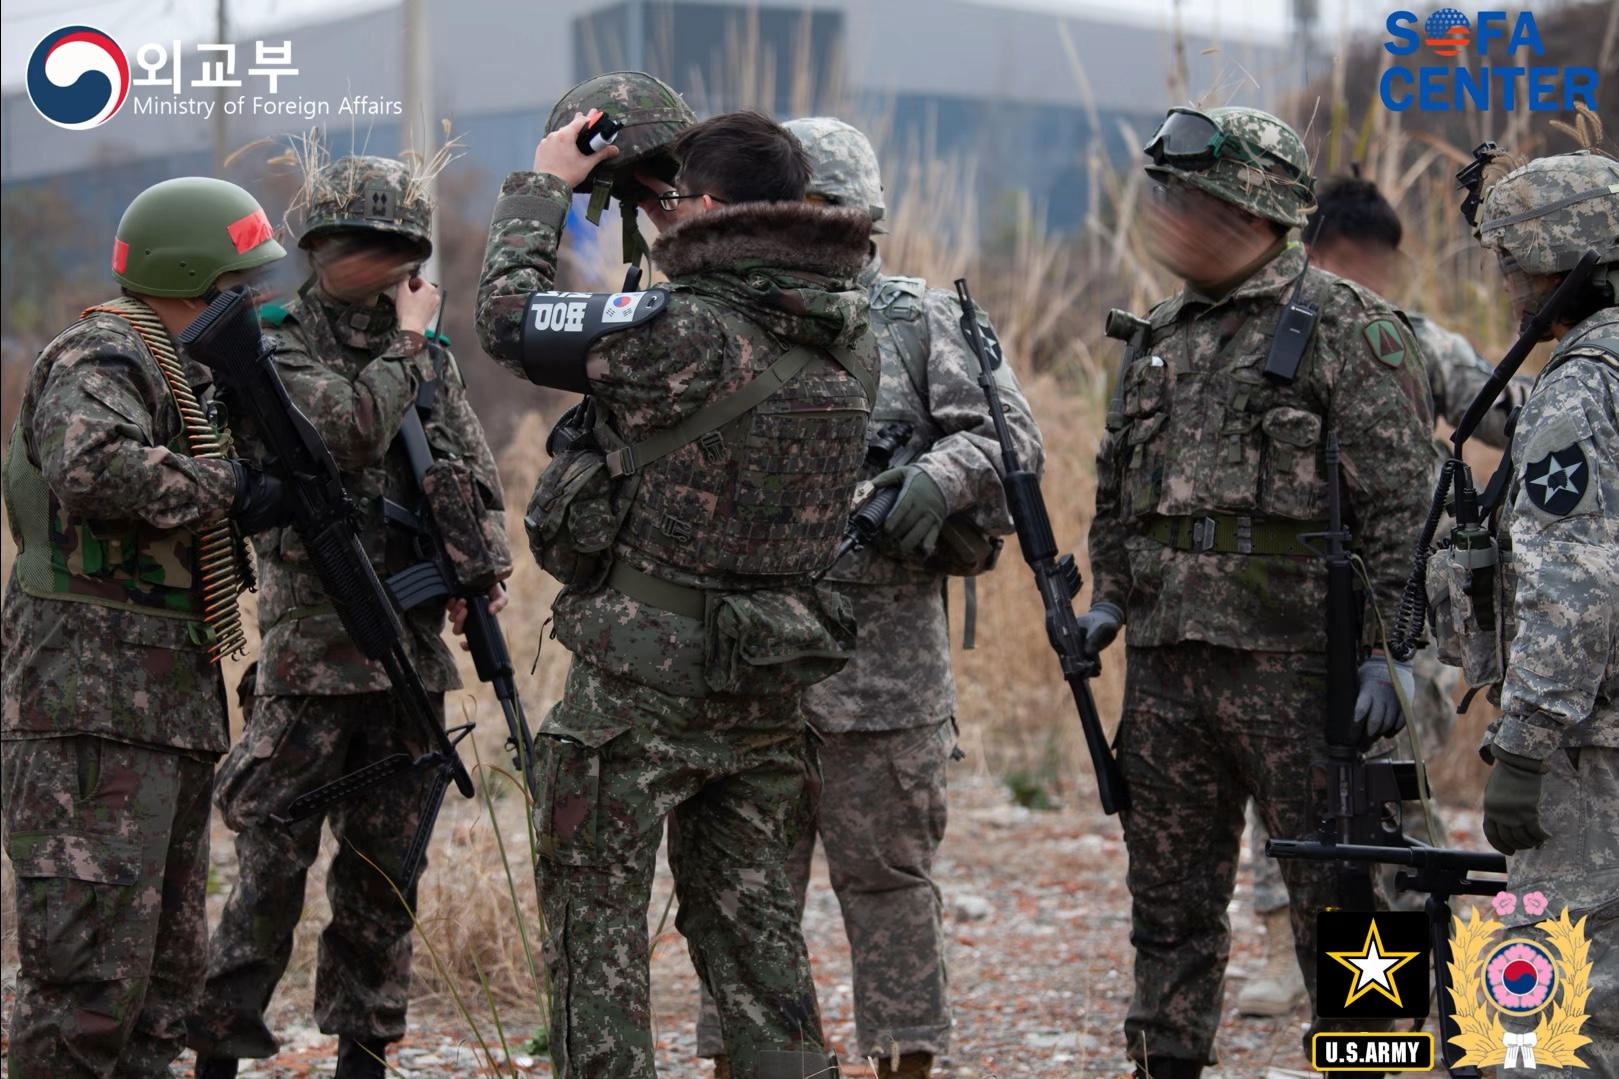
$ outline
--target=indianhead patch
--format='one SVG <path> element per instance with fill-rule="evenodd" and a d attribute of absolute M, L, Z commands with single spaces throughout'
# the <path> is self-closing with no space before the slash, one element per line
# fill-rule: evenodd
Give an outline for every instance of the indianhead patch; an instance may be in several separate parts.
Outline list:
<path fill-rule="evenodd" d="M 1407 337 L 1392 319 L 1377 319 L 1364 327 L 1362 332 L 1372 354 L 1376 359 L 1392 368 L 1399 368 L 1407 356 L 1408 348 Z"/>
<path fill-rule="evenodd" d="M 1579 442 L 1574 442 L 1526 465 L 1524 476 L 1524 490 L 1531 502 L 1538 508 L 1554 516 L 1566 516 L 1579 505 L 1585 494 L 1590 480 L 1589 463 Z"/>
<path fill-rule="evenodd" d="M 991 372 L 997 371 L 1002 365 L 1004 359 L 1000 343 L 990 322 L 979 312 L 977 323 L 983 341 L 985 356 Z M 973 340 L 971 326 L 964 311 L 959 320 L 960 329 L 964 339 L 970 344 Z"/>

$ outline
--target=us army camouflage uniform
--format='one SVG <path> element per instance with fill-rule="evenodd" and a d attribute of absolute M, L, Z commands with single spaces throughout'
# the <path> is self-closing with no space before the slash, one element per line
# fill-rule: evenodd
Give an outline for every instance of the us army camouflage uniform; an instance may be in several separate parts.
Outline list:
<path fill-rule="evenodd" d="M 1321 306 L 1320 320 L 1292 387 L 1275 386 L 1261 374 L 1281 303 L 1305 265 L 1303 250 L 1289 246 L 1218 302 L 1189 288 L 1152 311 L 1150 344 L 1125 372 L 1098 459 L 1097 509 L 1090 536 L 1094 598 L 1124 608 L 1129 629 L 1128 676 L 1117 752 L 1134 802 L 1123 821 L 1130 862 L 1136 987 L 1125 1025 L 1130 1054 L 1210 1061 L 1230 940 L 1225 911 L 1232 892 L 1245 800 L 1253 795 L 1266 828 L 1277 837 L 1301 837 L 1313 832 L 1309 765 L 1325 753 L 1325 576 L 1321 560 L 1305 550 L 1267 555 L 1189 551 L 1192 517 L 1251 514 L 1257 542 L 1279 549 L 1283 539 L 1262 535 L 1263 520 L 1280 521 L 1283 530 L 1320 531 L 1326 494 L 1317 456 L 1328 430 L 1338 433 L 1350 524 L 1371 576 L 1372 597 L 1386 613 L 1395 610 L 1405 575 L 1410 537 L 1420 528 L 1431 465 L 1429 395 L 1404 318 L 1374 293 L 1314 268 L 1307 271 L 1304 295 Z M 1300 964 L 1313 994 L 1315 912 L 1337 901 L 1332 866 L 1294 861 L 1283 864 Z"/>
<path fill-rule="evenodd" d="M 223 683 L 210 654 L 189 552 L 196 530 L 224 519 L 235 497 L 236 477 L 228 461 L 190 458 L 174 396 L 146 346 L 123 318 L 94 313 L 63 332 L 41 352 L 26 382 L 6 469 L 7 518 L 24 553 L 13 567 L 5 592 L 3 618 L 3 796 L 7 849 L 17 875 L 18 993 L 7 1031 L 12 1076 L 158 1076 L 183 1049 L 184 1022 L 204 974 L 208 803 L 214 761 L 229 747 Z M 44 574 L 30 572 L 26 521 L 48 521 Z M 211 380 L 205 368 L 187 363 L 187 378 L 204 395 Z M 49 495 L 21 475 L 37 468 Z"/>
<path fill-rule="evenodd" d="M 1583 1033 L 1594 1040 L 1578 1051 L 1591 1070 L 1537 1068 L 1535 1075 L 1619 1077 L 1619 634 L 1619 386 L 1619 307 L 1607 307 L 1565 334 L 1535 386 L 1518 424 L 1513 447 L 1514 479 L 1509 520 L 1516 585 L 1513 606 L 1517 629 L 1511 644 L 1499 725 L 1491 739 L 1496 747 L 1535 760 L 1549 760 L 1550 772 L 1544 777 L 1539 812 L 1548 841 L 1509 857 L 1508 889 L 1519 896 L 1539 890 L 1548 899 L 1547 917 L 1567 906 L 1571 920 L 1585 918 L 1593 967 Z M 1514 929 L 1536 922 L 1520 905 L 1502 921 Z M 1566 466 L 1562 481 L 1550 471 Z"/>
<path fill-rule="evenodd" d="M 384 669 L 361 655 L 331 607 L 301 539 L 289 527 L 257 537 L 262 576 L 259 615 L 262 639 L 253 701 L 243 735 L 219 773 L 215 800 L 236 837 L 238 874 L 213 937 L 205 1001 L 190 1023 L 190 1043 L 202 1053 L 222 1057 L 265 1057 L 278 1051 L 263 1016 L 289 959 L 302 909 L 307 871 L 319 854 L 321 818 L 311 818 L 286 830 L 271 821 L 293 798 L 394 752 L 421 753 L 398 710 Z M 433 353 L 399 330 L 391 301 L 384 295 L 373 308 L 336 301 L 312 282 L 282 310 L 267 310 L 266 333 L 276 348 L 276 365 L 290 397 L 323 436 L 359 509 L 361 541 L 382 579 L 417 562 L 410 537 L 382 520 L 384 497 L 413 510 L 418 502 L 405 451 L 394 437 L 423 380 L 435 377 Z M 431 774 L 418 769 L 333 808 L 326 818 L 340 844 L 326 878 L 332 918 L 320 937 L 314 1011 L 323 1033 L 393 1042 L 405 1034 L 413 922 L 391 886 L 417 821 Z M 470 463 L 497 535 L 503 528 L 501 485 L 481 427 L 470 409 L 457 367 L 446 348 L 439 353 L 438 388 L 427 436 L 436 458 L 455 457 Z M 442 639 L 444 606 L 428 602 L 406 613 L 407 651 L 440 715 L 444 694 L 461 686 L 453 658 Z"/>
<path fill-rule="evenodd" d="M 537 873 L 551 992 L 551 1050 L 559 1077 L 653 1077 L 646 919 L 654 860 L 664 817 L 672 818 L 670 853 L 679 901 L 678 923 L 704 985 L 717 994 L 734 1075 L 753 1076 L 761 1050 L 818 1051 L 820 1019 L 784 862 L 803 829 L 818 776 L 796 689 L 760 685 L 751 692 L 711 692 L 720 657 L 704 647 L 705 622 L 628 594 L 623 589 L 700 592 L 711 631 L 738 595 L 773 604 L 789 622 L 818 625 L 830 597 L 805 586 L 809 572 L 831 561 L 861 460 L 869 400 L 859 380 L 829 359 L 817 359 L 753 414 L 758 446 L 781 457 L 731 476 L 715 469 L 745 448 L 685 446 L 643 470 L 611 545 L 610 587 L 591 580 L 570 584 L 554 605 L 558 638 L 575 654 L 565 693 L 539 731 L 541 792 L 534 814 L 542 853 Z M 653 257 L 675 287 L 665 311 L 653 323 L 604 338 L 591 353 L 590 379 L 596 405 L 624 440 L 639 441 L 733 392 L 795 345 L 844 350 L 869 380 L 880 366 L 864 295 L 853 283 L 868 254 L 870 219 L 863 213 L 794 204 L 748 204 L 716 209 L 670 229 L 654 245 Z M 519 171 L 506 178 L 494 215 L 479 294 L 478 328 L 487 353 L 524 374 L 520 337 L 528 295 L 552 287 L 569 190 L 556 176 Z M 749 523 L 750 506 L 770 507 L 775 496 L 758 478 L 802 501 L 769 509 L 771 520 Z M 804 443 L 791 442 L 780 403 L 791 398 Z"/>
<path fill-rule="evenodd" d="M 947 821 L 946 766 L 955 747 L 955 707 L 943 575 L 879 545 L 848 555 L 828 576 L 854 603 L 861 645 L 844 671 L 805 690 L 804 709 L 810 723 L 822 736 L 820 751 L 824 784 L 813 827 L 797 844 L 787 866 L 801 910 L 804 903 L 816 833 L 820 836 L 852 948 L 858 1056 L 946 1052 L 951 1022 L 939 891 L 930 870 Z M 999 449 L 978 382 L 978 366 L 961 329 L 962 310 L 955 295 L 916 278 L 886 276 L 875 256 L 859 279 L 872 296 L 872 322 L 882 353 L 883 371 L 871 429 L 899 420 L 915 425 L 914 440 L 931 448 L 918 460 L 945 492 L 951 513 L 963 513 L 988 534 L 1007 534 L 1012 526 L 1000 484 Z M 1021 462 L 1038 473 L 1043 463 L 1041 439 L 1011 366 L 1003 363 L 996 373 Z M 698 1028 L 698 1055 L 723 1053 L 717 1013 L 705 993 Z"/>

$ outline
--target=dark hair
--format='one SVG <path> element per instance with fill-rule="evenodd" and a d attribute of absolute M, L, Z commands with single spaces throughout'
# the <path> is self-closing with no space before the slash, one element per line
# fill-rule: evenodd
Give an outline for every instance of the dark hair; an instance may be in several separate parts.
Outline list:
<path fill-rule="evenodd" d="M 1303 242 L 1313 246 L 1340 239 L 1377 244 L 1393 249 L 1398 248 L 1403 238 L 1403 226 L 1395 209 L 1383 196 L 1374 182 L 1356 177 L 1337 177 L 1327 182 L 1316 195 L 1317 208 L 1309 215 L 1301 235 Z"/>
<path fill-rule="evenodd" d="M 679 183 L 685 194 L 708 194 L 727 203 L 803 201 L 813 171 L 806 152 L 793 134 L 763 114 L 751 109 L 712 117 L 683 131 L 669 149 L 681 161 Z"/>

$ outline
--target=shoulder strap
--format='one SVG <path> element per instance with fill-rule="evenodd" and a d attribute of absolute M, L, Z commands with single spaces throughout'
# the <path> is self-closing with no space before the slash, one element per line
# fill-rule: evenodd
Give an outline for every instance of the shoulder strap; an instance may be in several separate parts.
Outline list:
<path fill-rule="evenodd" d="M 732 394 L 712 403 L 671 427 L 658 432 L 635 444 L 611 451 L 606 456 L 607 469 L 612 477 L 631 475 L 650 464 L 726 425 L 762 403 L 805 368 L 819 353 L 807 346 L 797 346 L 787 351 L 769 367 Z M 875 379 L 847 349 L 834 348 L 829 350 L 834 360 L 860 382 L 870 401 L 875 395 Z"/>

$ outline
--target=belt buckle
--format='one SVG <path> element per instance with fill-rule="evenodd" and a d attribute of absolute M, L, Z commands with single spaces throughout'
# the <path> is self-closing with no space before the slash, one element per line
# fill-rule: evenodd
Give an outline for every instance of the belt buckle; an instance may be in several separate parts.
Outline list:
<path fill-rule="evenodd" d="M 1192 521 L 1190 550 L 1195 553 L 1206 553 L 1214 549 L 1217 523 L 1211 515 L 1200 518 L 1196 518 Z"/>

